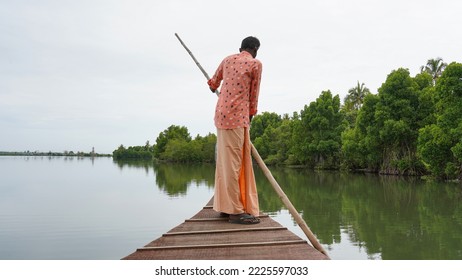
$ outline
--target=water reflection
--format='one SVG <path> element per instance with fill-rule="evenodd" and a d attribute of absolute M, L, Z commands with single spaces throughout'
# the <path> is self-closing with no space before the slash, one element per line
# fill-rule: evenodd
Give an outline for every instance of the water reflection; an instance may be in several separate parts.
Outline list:
<path fill-rule="evenodd" d="M 192 184 L 203 184 L 212 189 L 214 182 L 214 170 L 212 165 L 195 165 L 173 164 L 163 164 L 159 165 L 155 164 L 153 166 L 156 173 L 156 185 L 162 190 L 170 196 L 185 195 L 188 189 L 188 186 Z"/>
<path fill-rule="evenodd" d="M 346 232 L 351 242 L 365 248 L 369 256 L 381 255 L 381 259 L 462 259 L 462 208 L 460 204 L 462 197 L 461 185 L 438 183 L 427 183 L 414 178 L 407 178 L 322 172 L 313 172 L 302 170 L 273 170 L 274 175 L 296 208 L 303 213 L 307 222 L 322 244 L 342 243 L 341 234 Z"/>
<path fill-rule="evenodd" d="M 462 259 L 462 189 L 460 185 L 421 181 L 415 178 L 406 178 L 332 172 L 315 172 L 302 169 L 280 169 L 272 168 L 273 175 L 296 208 L 302 215 L 321 243 L 330 248 L 343 242 L 348 242 L 366 252 L 369 258 L 394 259 Z M 156 185 L 164 192 L 171 196 L 185 196 L 190 185 L 199 182 L 213 189 L 214 175 L 214 165 L 204 165 L 158 164 L 134 162 L 118 162 L 120 168 L 129 167 L 144 168 L 148 173 L 151 169 L 155 175 Z M 285 208 L 260 170 L 255 167 L 261 210 L 268 213 L 277 213 Z"/>
<path fill-rule="evenodd" d="M 144 169 L 146 173 L 147 174 L 151 173 L 149 172 L 151 171 L 155 172 L 153 168 L 154 163 L 152 161 L 132 160 L 114 160 L 114 162 L 118 167 L 121 170 L 133 168 L 140 169 Z"/>
<path fill-rule="evenodd" d="M 214 165 L 208 164 L 191 165 L 171 163 L 165 163 L 161 164 L 150 161 L 128 160 L 113 160 L 122 171 L 125 168 L 141 168 L 145 170 L 148 175 L 151 170 L 155 175 L 155 185 L 162 191 L 172 197 L 183 196 L 187 194 L 188 187 L 192 185 L 204 185 L 212 189 L 214 185 Z"/>
<path fill-rule="evenodd" d="M 71 156 L 46 155 L 30 155 L 32 156 L 27 155 L 25 156 L 14 156 L 16 157 L 27 162 L 30 161 L 42 161 L 46 160 L 51 161 L 58 161 L 71 162 L 75 160 L 76 161 L 84 161 L 91 160 L 92 165 L 94 165 L 96 159 L 102 157 L 86 156 L 81 156 L 77 155 Z M 11 158 L 11 156 L 2 156 L 5 158 Z M 108 157 L 104 157 L 102 158 L 106 158 Z"/>

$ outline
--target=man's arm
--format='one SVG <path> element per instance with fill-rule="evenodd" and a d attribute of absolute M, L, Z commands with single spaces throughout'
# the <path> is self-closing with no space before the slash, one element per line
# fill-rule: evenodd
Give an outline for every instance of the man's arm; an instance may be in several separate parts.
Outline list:
<path fill-rule="evenodd" d="M 249 115 L 252 116 L 256 114 L 257 112 L 258 101 L 260 86 L 262 70 L 262 65 L 260 61 L 256 60 L 255 66 L 252 69 L 252 79 L 250 91 L 249 102 Z"/>
<path fill-rule="evenodd" d="M 224 59 L 220 64 L 212 78 L 207 82 L 211 91 L 214 92 L 218 89 L 223 78 L 223 69 Z"/>

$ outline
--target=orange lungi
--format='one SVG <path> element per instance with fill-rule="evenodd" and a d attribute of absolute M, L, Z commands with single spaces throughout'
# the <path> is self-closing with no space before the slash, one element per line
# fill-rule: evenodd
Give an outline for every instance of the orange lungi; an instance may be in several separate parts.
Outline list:
<path fill-rule="evenodd" d="M 215 179 L 215 189 L 213 209 L 216 211 L 231 214 L 248 213 L 255 216 L 259 216 L 259 209 L 258 196 L 252 164 L 250 138 L 248 128 L 238 128 L 234 129 L 217 129 L 217 153 Z"/>

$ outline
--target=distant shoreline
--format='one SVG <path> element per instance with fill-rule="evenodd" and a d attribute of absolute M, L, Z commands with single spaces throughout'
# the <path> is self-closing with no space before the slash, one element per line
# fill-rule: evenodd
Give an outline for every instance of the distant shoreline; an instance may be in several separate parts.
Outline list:
<path fill-rule="evenodd" d="M 95 153 L 75 152 L 71 151 L 67 152 L 40 152 L 36 151 L 32 152 L 28 151 L 22 152 L 12 152 L 0 151 L 0 156 L 54 156 L 75 157 L 112 157 L 112 154 L 101 154 Z"/>

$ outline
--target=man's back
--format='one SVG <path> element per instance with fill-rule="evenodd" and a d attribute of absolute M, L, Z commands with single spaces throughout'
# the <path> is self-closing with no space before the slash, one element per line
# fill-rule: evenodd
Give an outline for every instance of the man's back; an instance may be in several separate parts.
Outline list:
<path fill-rule="evenodd" d="M 229 129 L 249 126 L 249 115 L 256 115 L 262 68 L 262 65 L 260 61 L 252 57 L 250 53 L 243 51 L 241 53 L 229 56 L 224 59 L 218 68 L 215 74 L 210 81 L 209 85 L 214 88 L 218 88 L 222 80 L 221 93 L 216 107 L 215 118 L 215 124 L 217 128 Z"/>

